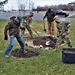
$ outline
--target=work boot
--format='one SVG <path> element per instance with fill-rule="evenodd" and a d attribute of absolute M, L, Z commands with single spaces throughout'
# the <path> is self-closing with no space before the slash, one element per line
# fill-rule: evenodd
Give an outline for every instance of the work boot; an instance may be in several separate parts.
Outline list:
<path fill-rule="evenodd" d="M 5 58 L 9 58 L 9 56 L 8 55 L 4 55 Z"/>
<path fill-rule="evenodd" d="M 52 51 L 57 51 L 57 48 L 56 48 Z"/>
<path fill-rule="evenodd" d="M 27 51 L 25 50 L 22 52 L 25 54 L 27 54 Z"/>
<path fill-rule="evenodd" d="M 27 50 L 24 49 L 24 51 L 22 48 L 21 52 L 25 54 L 27 53 Z"/>

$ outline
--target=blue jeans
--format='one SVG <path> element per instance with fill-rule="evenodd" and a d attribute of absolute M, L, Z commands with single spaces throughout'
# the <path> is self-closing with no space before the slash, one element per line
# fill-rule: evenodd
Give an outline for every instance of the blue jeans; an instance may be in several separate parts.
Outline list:
<path fill-rule="evenodd" d="M 15 36 L 11 35 L 13 36 L 10 36 L 10 43 L 4 53 L 4 55 L 8 55 L 12 48 L 14 44 L 14 42 Z M 24 43 L 21 35 L 19 34 L 20 35 L 16 36 L 16 38 L 21 47 L 22 50 L 25 50 L 24 45 Z"/>

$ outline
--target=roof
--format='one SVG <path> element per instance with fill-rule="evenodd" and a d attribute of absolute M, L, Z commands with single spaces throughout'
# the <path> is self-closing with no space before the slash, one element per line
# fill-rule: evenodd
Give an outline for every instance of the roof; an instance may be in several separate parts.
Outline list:
<path fill-rule="evenodd" d="M 67 4 L 75 4 L 75 1 L 71 2 Z"/>

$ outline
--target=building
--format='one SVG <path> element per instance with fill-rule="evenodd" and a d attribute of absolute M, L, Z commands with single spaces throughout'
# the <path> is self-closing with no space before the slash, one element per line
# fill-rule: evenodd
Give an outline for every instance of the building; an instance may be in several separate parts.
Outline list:
<path fill-rule="evenodd" d="M 68 10 L 74 11 L 75 9 L 75 0 L 74 2 L 68 3 Z"/>

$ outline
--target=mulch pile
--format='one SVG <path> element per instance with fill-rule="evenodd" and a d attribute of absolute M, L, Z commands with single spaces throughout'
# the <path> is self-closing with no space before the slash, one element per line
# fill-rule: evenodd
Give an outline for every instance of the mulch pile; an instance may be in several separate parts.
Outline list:
<path fill-rule="evenodd" d="M 19 58 L 29 58 L 34 56 L 38 56 L 39 54 L 39 52 L 31 50 L 28 50 L 27 48 L 27 53 L 25 55 L 21 49 L 14 49 L 16 50 L 12 50 L 11 55 L 12 53 L 12 56 Z"/>

